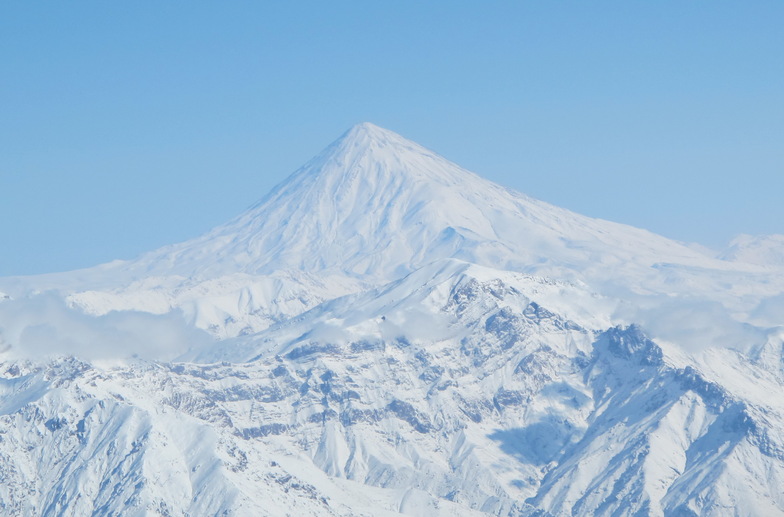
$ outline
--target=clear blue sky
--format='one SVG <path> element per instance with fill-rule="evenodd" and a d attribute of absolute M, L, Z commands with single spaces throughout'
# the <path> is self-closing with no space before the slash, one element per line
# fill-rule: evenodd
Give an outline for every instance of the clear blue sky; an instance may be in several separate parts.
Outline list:
<path fill-rule="evenodd" d="M 116 258 L 131 258 L 146 250 L 195 236 L 235 216 L 354 123 L 369 121 L 397 132 L 490 179 L 574 211 L 643 227 L 679 240 L 699 242 L 719 248 L 737 233 L 784 233 L 784 2 L 690 1 L 618 2 L 425 2 L 397 0 L 393 2 L 147 2 L 3 2 L 0 6 L 0 275 L 39 273 L 85 267 Z"/>

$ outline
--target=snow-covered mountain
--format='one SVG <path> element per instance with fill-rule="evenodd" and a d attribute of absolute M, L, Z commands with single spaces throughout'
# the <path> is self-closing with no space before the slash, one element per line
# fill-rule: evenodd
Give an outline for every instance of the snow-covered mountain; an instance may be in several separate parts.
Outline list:
<path fill-rule="evenodd" d="M 0 509 L 12 515 L 498 515 L 784 515 L 784 398 L 770 395 L 784 392 L 784 335 L 779 301 L 784 299 L 784 273 L 778 239 L 740 240 L 721 258 L 640 229 L 578 215 L 498 186 L 391 132 L 369 124 L 355 126 L 242 215 L 196 239 L 150 252 L 138 258 L 62 274 L 0 279 L 0 344 L 5 350 L 0 375 Z M 164 339 L 172 322 L 209 331 L 211 340 L 175 333 L 189 347 L 173 363 L 127 358 L 135 341 Z M 95 347 L 125 347 L 91 361 L 80 358 L 33 358 L 25 346 L 66 354 L 89 336 Z M 62 309 L 49 310 L 54 298 L 64 300 Z"/>
<path fill-rule="evenodd" d="M 623 298 L 631 296 L 697 296 L 720 303 L 738 315 L 748 315 L 765 297 L 776 297 L 784 288 L 780 264 L 773 271 L 760 260 L 721 260 L 691 247 L 633 227 L 582 216 L 496 185 L 389 131 L 367 123 L 353 127 L 246 212 L 198 238 L 150 252 L 133 261 L 118 261 L 78 272 L 0 280 L 0 289 L 17 298 L 33 291 L 56 289 L 68 296 L 69 303 L 95 315 L 114 310 L 137 310 L 162 314 L 180 307 L 192 322 L 222 338 L 259 331 L 336 296 L 353 293 L 394 280 L 436 260 L 454 258 L 489 267 L 584 283 L 596 291 Z"/>

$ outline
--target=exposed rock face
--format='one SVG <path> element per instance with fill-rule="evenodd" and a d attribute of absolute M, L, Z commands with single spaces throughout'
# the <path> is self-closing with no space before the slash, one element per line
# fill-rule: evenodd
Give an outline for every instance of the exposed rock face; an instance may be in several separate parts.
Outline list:
<path fill-rule="evenodd" d="M 741 327 L 763 311 L 768 319 L 784 285 L 778 265 L 718 260 L 645 231 L 580 216 L 503 189 L 390 132 L 365 123 L 354 128 L 243 215 L 199 238 L 149 253 L 139 259 L 46 278 L 0 279 L 0 318 L 32 291 L 49 287 L 85 313 L 109 315 L 96 321 L 107 327 L 114 311 L 182 312 L 191 326 L 210 331 L 216 341 L 194 347 L 176 360 L 88 361 L 71 357 L 23 359 L 13 353 L 24 343 L 24 330 L 0 334 L 0 513 L 12 515 L 492 515 L 500 516 L 593 515 L 784 515 L 784 410 L 781 330 L 754 327 L 761 340 L 750 347 L 713 347 L 710 339 L 699 349 L 656 338 L 621 314 L 650 316 L 651 302 L 683 302 L 677 320 L 688 326 L 687 300 L 711 300 Z"/>

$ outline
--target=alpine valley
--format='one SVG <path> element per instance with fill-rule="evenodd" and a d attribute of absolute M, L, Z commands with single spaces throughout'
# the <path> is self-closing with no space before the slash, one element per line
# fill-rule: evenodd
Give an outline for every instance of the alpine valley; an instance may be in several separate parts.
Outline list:
<path fill-rule="evenodd" d="M 637 515 L 784 516 L 784 236 L 740 237 L 720 254 L 624 225 L 582 216 L 496 185 L 389 131 L 366 123 L 355 126 L 240 216 L 193 240 L 152 251 L 138 258 L 71 272 L 0 280 L 0 514 L 31 516 L 215 516 L 490 516 Z"/>

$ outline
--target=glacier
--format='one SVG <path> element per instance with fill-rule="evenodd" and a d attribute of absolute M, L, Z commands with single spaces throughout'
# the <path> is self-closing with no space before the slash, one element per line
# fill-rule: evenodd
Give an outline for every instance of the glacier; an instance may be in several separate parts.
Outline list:
<path fill-rule="evenodd" d="M 784 299 L 783 237 L 738 237 L 723 254 L 673 241 L 638 228 L 575 214 L 495 184 L 390 131 L 365 123 L 355 126 L 239 216 L 195 239 L 155 250 L 136 258 L 72 272 L 0 279 L 0 513 L 12 515 L 480 515 L 511 516 L 612 515 L 784 515 L 784 397 L 784 333 L 779 303 Z"/>

